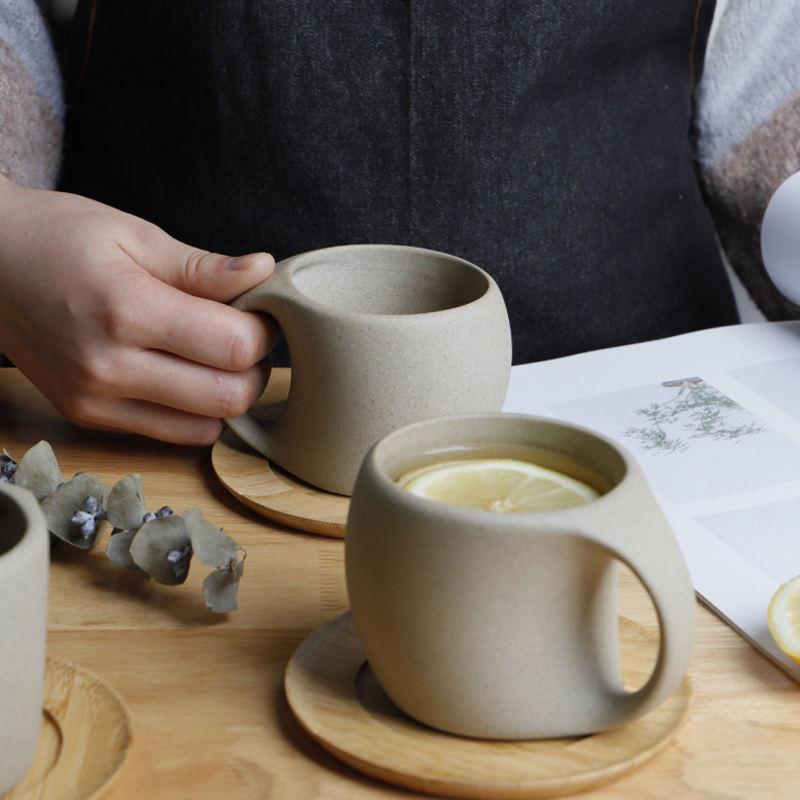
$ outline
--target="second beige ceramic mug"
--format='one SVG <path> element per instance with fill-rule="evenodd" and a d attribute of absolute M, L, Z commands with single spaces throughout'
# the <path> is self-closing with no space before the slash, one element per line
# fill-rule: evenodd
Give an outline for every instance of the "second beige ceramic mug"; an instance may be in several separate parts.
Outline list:
<path fill-rule="evenodd" d="M 42 715 L 45 663 L 49 537 L 44 516 L 34 495 L 27 491 L 6 483 L 0 483 L 0 796 L 24 777 L 33 762 L 37 748 Z"/>
<path fill-rule="evenodd" d="M 511 338 L 507 311 L 498 286 L 485 271 L 457 257 L 430 250 L 394 245 L 354 245 L 322 249 L 295 256 L 279 263 L 273 276 L 233 302 L 238 309 L 268 313 L 278 322 L 286 338 L 292 364 L 291 392 L 280 414 L 273 420 L 258 419 L 250 413 L 227 423 L 250 446 L 296 476 L 329 492 L 350 495 L 363 456 L 376 441 L 392 430 L 416 421 L 452 414 L 500 410 L 505 397 L 511 366 Z"/>
<path fill-rule="evenodd" d="M 425 421 L 392 433 L 371 449 L 360 472 L 350 505 L 345 545 L 347 585 L 353 619 L 375 677 L 395 704 L 420 722 L 459 735 L 498 739 L 527 739 L 584 735 L 610 728 L 659 704 L 680 685 L 690 658 L 694 636 L 695 602 L 688 571 L 677 542 L 633 458 L 606 438 L 579 427 L 547 419 L 517 415 L 479 415 Z M 410 468 L 439 459 L 453 449 L 494 454 L 515 453 L 522 447 L 537 452 L 558 470 L 564 458 L 597 476 L 609 491 L 587 505 L 555 511 L 505 514 L 447 505 L 410 494 L 399 487 L 395 480 Z M 661 649 L 655 669 L 646 686 L 632 694 L 623 689 L 618 660 L 616 561 L 622 561 L 634 571 L 651 595 L 661 626 Z"/>

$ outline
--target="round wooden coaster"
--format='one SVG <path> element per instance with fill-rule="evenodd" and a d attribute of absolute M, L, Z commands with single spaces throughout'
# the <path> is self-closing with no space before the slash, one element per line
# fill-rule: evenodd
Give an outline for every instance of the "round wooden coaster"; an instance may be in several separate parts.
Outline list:
<path fill-rule="evenodd" d="M 92 800 L 104 794 L 124 763 L 132 742 L 131 725 L 128 711 L 118 694 L 95 674 L 66 661 L 48 657 L 46 669 L 42 728 L 34 763 L 24 778 L 10 792 L 3 796 L 3 800 Z"/>
<path fill-rule="evenodd" d="M 503 800 L 560 796 L 607 784 L 646 762 L 667 745 L 686 715 L 691 697 L 688 677 L 673 696 L 651 713 L 613 730 L 575 739 L 502 742 L 468 739 L 442 733 L 413 721 L 391 703 L 381 690 L 370 671 L 349 612 L 312 633 L 294 652 L 285 673 L 285 689 L 290 707 L 304 729 L 336 757 L 370 776 L 417 791 L 448 797 Z M 656 638 L 634 622 L 620 618 L 620 645 L 624 679 L 642 685 L 652 667 L 658 645 Z"/>
<path fill-rule="evenodd" d="M 344 538 L 345 524 L 349 507 L 349 498 L 325 492 L 300 481 L 271 463 L 239 440 L 231 431 L 226 430 L 212 448 L 212 466 L 217 477 L 225 488 L 240 501 L 264 517 L 289 527 L 334 538 Z"/>
<path fill-rule="evenodd" d="M 345 524 L 349 506 L 349 498 L 325 492 L 299 480 L 270 462 L 238 439 L 230 430 L 226 429 L 212 449 L 212 466 L 217 477 L 225 488 L 241 502 L 264 517 L 289 527 L 334 538 L 344 538 Z M 288 396 L 292 372 L 285 368 L 274 368 L 271 373 L 267 389 L 251 410 L 254 415 L 270 419 Z"/>

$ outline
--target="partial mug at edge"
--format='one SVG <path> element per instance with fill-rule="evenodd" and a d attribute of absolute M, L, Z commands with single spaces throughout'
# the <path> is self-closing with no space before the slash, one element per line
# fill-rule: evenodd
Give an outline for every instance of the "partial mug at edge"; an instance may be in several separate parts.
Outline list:
<path fill-rule="evenodd" d="M 7 483 L 0 483 L 0 625 L 0 760 L 0 794 L 7 792 L 24 777 L 34 761 L 41 726 L 44 683 L 47 607 L 47 585 L 49 550 L 49 537 L 44 516 L 34 495 L 25 490 Z"/>

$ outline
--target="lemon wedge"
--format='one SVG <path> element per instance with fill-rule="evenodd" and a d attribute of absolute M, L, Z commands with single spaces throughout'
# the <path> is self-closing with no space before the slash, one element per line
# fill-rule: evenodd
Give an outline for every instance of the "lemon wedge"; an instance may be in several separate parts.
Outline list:
<path fill-rule="evenodd" d="M 406 473 L 398 481 L 400 487 L 415 495 L 451 505 L 506 513 L 556 510 L 585 504 L 597 498 L 598 493 L 588 485 L 557 471 L 548 469 L 533 463 L 514 459 L 472 459 L 441 462 Z"/>
<path fill-rule="evenodd" d="M 767 618 L 769 628 L 773 638 L 781 650 L 800 664 L 800 575 L 782 585 L 775 593 L 768 607 Z"/>

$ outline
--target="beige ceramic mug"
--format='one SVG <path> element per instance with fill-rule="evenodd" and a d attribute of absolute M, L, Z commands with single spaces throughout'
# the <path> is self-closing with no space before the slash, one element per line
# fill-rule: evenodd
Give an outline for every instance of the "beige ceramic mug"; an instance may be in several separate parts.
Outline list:
<path fill-rule="evenodd" d="M 415 424 L 386 436 L 366 457 L 353 494 L 347 524 L 346 549 L 347 584 L 354 622 L 377 680 L 396 705 L 420 722 L 455 734 L 491 739 L 525 739 L 584 735 L 612 727 L 657 706 L 680 685 L 694 644 L 695 601 L 688 571 L 673 534 L 632 456 L 609 440 L 585 429 L 544 418 L 498 414 L 447 418 Z M 591 483 L 607 492 L 587 505 L 555 511 L 503 514 L 442 504 L 401 490 L 395 480 L 409 469 L 442 459 L 456 448 L 463 454 L 521 457 L 522 452 L 537 453 L 536 461 Z M 645 687 L 631 694 L 623 689 L 618 661 L 617 560 L 633 569 L 652 597 L 661 626 L 661 646 L 656 668 Z"/>
<path fill-rule="evenodd" d="M 24 776 L 31 766 L 35 756 L 42 717 L 45 655 L 49 538 L 44 517 L 33 494 L 6 483 L 0 483 L 0 624 L 0 795 L 4 794 Z"/>
<path fill-rule="evenodd" d="M 502 408 L 510 372 L 511 342 L 509 322 L 501 292 L 489 274 L 463 259 L 430 250 L 393 245 L 353 245 L 316 250 L 279 262 L 272 277 L 234 301 L 237 308 L 271 314 L 283 330 L 291 356 L 292 376 L 289 397 L 276 419 L 265 420 L 248 414 L 227 423 L 249 445 L 296 476 L 324 490 L 350 495 L 358 469 L 368 449 L 386 433 L 413 422 L 450 414 L 496 411 Z"/>

